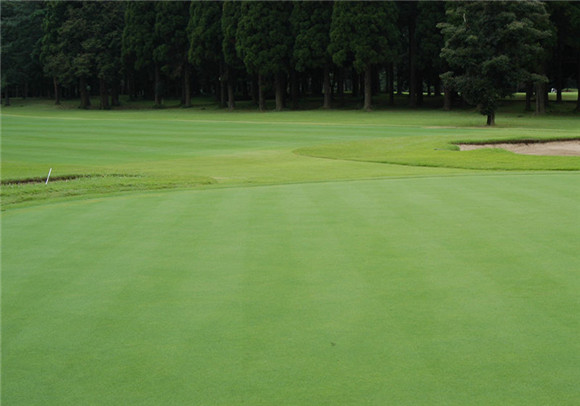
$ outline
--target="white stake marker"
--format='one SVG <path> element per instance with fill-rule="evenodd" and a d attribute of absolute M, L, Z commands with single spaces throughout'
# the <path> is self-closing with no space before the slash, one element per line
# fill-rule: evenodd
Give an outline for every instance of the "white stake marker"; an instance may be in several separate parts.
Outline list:
<path fill-rule="evenodd" d="M 48 182 L 51 174 L 52 168 L 50 168 L 45 184 L 45 186 Z"/>

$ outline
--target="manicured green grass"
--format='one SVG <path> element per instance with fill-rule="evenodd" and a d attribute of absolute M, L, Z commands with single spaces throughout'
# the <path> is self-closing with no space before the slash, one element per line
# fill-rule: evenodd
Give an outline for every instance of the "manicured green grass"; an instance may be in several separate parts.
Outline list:
<path fill-rule="evenodd" d="M 516 154 L 499 148 L 468 151 L 460 151 L 458 143 L 471 143 L 496 142 L 517 140 L 538 141 L 580 139 L 578 131 L 562 132 L 546 135 L 541 132 L 533 137 L 516 136 L 513 131 L 509 131 L 500 136 L 501 132 L 493 132 L 493 138 L 481 139 L 477 137 L 455 136 L 446 136 L 400 137 L 389 139 L 379 139 L 322 145 L 313 147 L 299 148 L 296 152 L 303 155 L 322 158 L 374 162 L 416 166 L 445 167 L 449 168 L 515 170 L 571 170 L 576 171 L 580 169 L 580 156 L 540 156 Z"/>
<path fill-rule="evenodd" d="M 580 225 L 578 176 L 574 174 L 523 174 L 361 181 L 151 194 L 82 201 L 10 211 L 3 217 L 3 401 L 10 405 L 146 404 L 457 404 L 572 405 L 580 401 L 578 361 L 580 262 L 577 253 Z"/>
<path fill-rule="evenodd" d="M 508 111 L 498 115 L 499 128 L 481 128 L 481 116 L 473 112 L 337 111 L 265 113 L 192 109 L 81 111 L 31 101 L 2 111 L 2 404 L 13 405 L 224 405 L 395 404 L 432 405 L 577 405 L 580 401 L 579 301 L 580 164 L 565 171 L 523 167 L 513 154 L 489 154 L 488 159 L 506 158 L 503 170 L 453 168 L 450 141 L 534 137 L 578 137 L 578 116 L 521 117 Z M 409 147 L 420 163 L 386 164 L 368 158 L 379 151 L 365 145 Z M 364 154 L 364 160 L 322 159 L 305 154 L 347 144 L 351 152 Z M 421 155 L 426 146 L 447 148 L 447 161 L 437 166 L 416 166 L 433 155 Z M 44 178 L 52 166 L 55 182 L 18 184 L 14 181 Z"/>
<path fill-rule="evenodd" d="M 250 184 L 265 184 L 403 176 L 459 173 L 449 168 L 554 169 L 570 169 L 579 168 L 578 158 L 533 158 L 498 152 L 480 151 L 458 153 L 438 150 L 450 148 L 447 141 L 493 138 L 569 137 L 578 136 L 578 116 L 573 114 L 541 117 L 510 113 L 498 113 L 498 128 L 490 129 L 481 126 L 482 116 L 473 112 L 461 112 L 391 110 L 368 113 L 357 111 L 304 111 L 261 114 L 253 111 L 226 112 L 214 109 L 184 109 L 176 108 L 161 110 L 84 111 L 53 106 L 46 102 L 29 101 L 22 105 L 4 109 L 2 119 L 2 208 L 88 195 L 114 194 L 130 191 Z M 400 164 L 443 167 L 436 170 L 414 166 L 357 164 L 352 162 L 314 159 L 305 155 L 350 159 L 359 151 L 355 159 Z M 359 144 L 349 144 L 346 155 L 327 150 L 344 141 L 363 141 Z M 54 179 L 69 177 L 74 180 L 41 184 L 51 167 Z M 37 184 L 14 184 L 24 179 L 37 179 Z M 550 162 L 530 166 L 525 164 L 529 160 Z M 483 165 L 477 163 L 471 156 L 484 156 Z M 400 150 L 396 157 L 389 148 L 394 145 Z"/>

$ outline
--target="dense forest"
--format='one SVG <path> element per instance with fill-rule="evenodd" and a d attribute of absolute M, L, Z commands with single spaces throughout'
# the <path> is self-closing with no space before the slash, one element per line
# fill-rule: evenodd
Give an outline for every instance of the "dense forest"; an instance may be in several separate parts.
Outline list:
<path fill-rule="evenodd" d="M 80 98 L 80 108 L 110 109 L 120 104 L 120 95 L 127 95 L 130 100 L 149 99 L 155 107 L 162 107 L 168 98 L 181 100 L 182 107 L 191 106 L 194 95 L 214 95 L 223 108 L 234 109 L 236 100 L 252 100 L 260 110 L 266 109 L 266 99 L 274 100 L 276 109 L 297 108 L 300 99 L 306 96 L 320 98 L 320 108 L 331 108 L 345 98 L 358 98 L 364 109 L 370 110 L 377 93 L 387 94 L 381 100 L 389 105 L 395 102 L 394 94 L 406 94 L 409 107 L 421 106 L 426 96 L 441 96 L 442 106 L 447 109 L 462 101 L 477 106 L 493 125 L 497 101 L 515 92 L 526 92 L 526 109 L 545 112 L 548 91 L 557 91 L 557 100 L 561 102 L 563 89 L 577 86 L 580 79 L 580 2 L 503 1 L 475 2 L 401 1 L 397 2 L 297 1 L 264 2 L 242 1 L 48 1 L 40 2 L 2 1 L 2 94 L 5 106 L 10 104 L 10 97 L 52 97 L 58 105 L 63 98 Z M 91 95 L 100 101 L 91 107 Z"/>

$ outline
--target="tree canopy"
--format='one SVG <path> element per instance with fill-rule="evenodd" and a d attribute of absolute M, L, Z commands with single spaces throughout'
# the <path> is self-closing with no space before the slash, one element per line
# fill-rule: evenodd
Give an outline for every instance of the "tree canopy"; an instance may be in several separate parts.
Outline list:
<path fill-rule="evenodd" d="M 49 95 L 59 102 L 61 96 L 79 98 L 83 108 L 90 108 L 90 96 L 100 95 L 99 108 L 119 105 L 119 93 L 155 101 L 154 106 L 163 107 L 164 97 L 180 98 L 182 106 L 190 106 L 192 95 L 213 94 L 225 105 L 226 86 L 229 109 L 234 109 L 234 99 L 253 99 L 261 110 L 266 109 L 266 99 L 274 97 L 276 109 L 284 109 L 287 95 L 292 94 L 294 108 L 296 97 L 324 95 L 323 107 L 330 109 L 334 94 L 358 99 L 364 109 L 372 109 L 372 97 L 384 87 L 393 102 L 393 93 L 407 94 L 410 107 L 421 106 L 424 94 L 439 96 L 444 89 L 446 100 L 463 100 L 479 108 L 492 125 L 499 100 L 517 91 L 527 91 L 530 99 L 535 94 L 537 108 L 545 108 L 547 86 L 557 89 L 559 103 L 563 89 L 578 86 L 580 74 L 580 5 L 576 2 L 505 1 L 449 2 L 412 1 L 394 2 L 290 1 L 272 2 L 230 1 L 205 2 L 183 1 L 86 2 L 70 1 L 30 2 L 6 1 L 2 3 L 2 91 L 6 102 L 9 95 Z"/>
<path fill-rule="evenodd" d="M 548 82 L 539 69 L 545 47 L 541 45 L 550 38 L 551 34 L 548 28 L 548 17 L 544 4 L 533 1 L 496 1 L 492 2 L 460 2 L 450 3 L 447 11 L 448 21 L 440 24 L 445 38 L 445 46 L 440 53 L 453 70 L 444 75 L 445 80 L 452 82 L 467 101 L 477 106 L 482 114 L 487 116 L 487 125 L 494 125 L 498 99 L 512 94 L 517 84 L 529 81 L 538 82 Z"/>

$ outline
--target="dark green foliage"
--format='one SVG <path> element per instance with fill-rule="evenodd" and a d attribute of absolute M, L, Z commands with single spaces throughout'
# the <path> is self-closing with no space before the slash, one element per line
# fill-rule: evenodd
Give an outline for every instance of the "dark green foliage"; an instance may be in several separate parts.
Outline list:
<path fill-rule="evenodd" d="M 393 2 L 338 2 L 334 4 L 330 36 L 330 42 L 329 49 L 332 54 L 333 61 L 340 66 L 344 66 L 349 60 L 358 72 L 365 72 L 365 99 L 364 108 L 369 111 L 371 107 L 371 69 L 373 64 L 384 63 L 394 58 L 397 47 L 398 30 L 396 25 L 397 17 L 397 9 Z"/>
<path fill-rule="evenodd" d="M 43 50 L 42 55 L 47 73 L 54 77 L 56 81 L 72 84 L 78 80 L 78 86 L 81 98 L 81 108 L 87 108 L 90 104 L 89 94 L 90 88 L 88 80 L 96 75 L 103 83 L 107 76 L 112 76 L 115 70 L 119 70 L 120 44 L 121 9 L 119 4 L 104 4 L 93 2 L 52 2 L 47 4 L 47 8 L 44 24 Z M 101 102 L 101 108 L 107 108 L 108 103 Z M 101 82 L 101 94 L 106 86 Z"/>
<path fill-rule="evenodd" d="M 168 75 L 177 76 L 176 71 L 180 71 L 186 56 L 186 50 L 188 46 L 188 40 L 186 30 L 188 22 L 188 3 L 182 2 L 159 2 L 155 4 L 156 13 L 155 24 L 156 47 L 153 52 L 153 57 L 155 61 L 161 64 L 161 70 Z"/>
<path fill-rule="evenodd" d="M 183 78 L 182 94 L 182 103 L 186 105 L 190 104 L 189 99 L 189 95 L 185 87 L 190 85 L 185 85 L 189 76 L 187 54 L 189 43 L 186 29 L 189 19 L 189 3 L 185 2 L 173 2 L 159 2 L 155 3 L 156 14 L 155 21 L 155 42 L 156 46 L 153 52 L 153 58 L 156 64 L 156 74 L 159 82 L 161 72 L 167 77 L 172 79 Z M 156 86 L 156 94 L 164 92 L 163 86 L 160 81 Z"/>
<path fill-rule="evenodd" d="M 276 73 L 286 71 L 291 53 L 293 41 L 288 23 L 291 10 L 291 2 L 248 2 L 242 4 L 241 15 L 237 31 L 236 50 L 250 72 L 265 75 L 272 75 Z"/>
<path fill-rule="evenodd" d="M 323 1 L 314 1 L 310 2 L 299 2 L 295 3 L 290 20 L 295 37 L 293 55 L 297 71 L 303 71 L 310 68 L 321 68 L 331 62 L 331 57 L 328 51 L 328 47 L 330 43 L 330 29 L 333 6 L 333 2 Z"/>
<path fill-rule="evenodd" d="M 41 3 L 29 2 L 3 2 L 1 13 L 1 26 L 2 46 L 1 50 L 2 68 L 2 87 L 8 95 L 8 87 L 17 85 L 24 86 L 42 71 L 39 61 L 40 44 L 42 33 L 38 28 L 42 23 L 44 11 Z M 9 103 L 8 96 L 5 102 Z"/>
<path fill-rule="evenodd" d="M 549 62 L 551 75 L 556 79 L 555 85 L 558 91 L 557 101 L 562 101 L 561 93 L 567 78 L 574 77 L 580 84 L 580 3 L 576 2 L 560 1 L 555 1 L 545 4 L 550 14 L 550 18 L 555 28 L 555 45 L 552 50 L 552 56 Z M 580 111 L 580 95 L 577 101 L 577 111 Z"/>
<path fill-rule="evenodd" d="M 223 3 L 221 19 L 222 51 L 225 67 L 224 78 L 227 82 L 228 102 L 228 109 L 233 110 L 235 106 L 235 100 L 234 86 L 237 78 L 244 69 L 244 63 L 239 57 L 236 50 L 237 34 L 238 25 L 241 15 L 241 2 L 229 0 Z"/>
<path fill-rule="evenodd" d="M 287 73 L 292 50 L 293 40 L 288 22 L 292 8 L 292 2 L 248 2 L 242 4 L 241 15 L 237 31 L 236 51 L 243 61 L 248 71 L 258 75 L 260 84 L 260 95 L 262 91 L 262 78 L 274 76 L 276 91 L 276 109 L 281 110 L 283 106 L 282 74 Z M 260 97 L 260 111 L 265 108 L 262 97 Z"/>
<path fill-rule="evenodd" d="M 224 57 L 225 63 L 231 66 L 236 66 L 240 67 L 243 63 L 239 58 L 236 49 L 238 22 L 241 16 L 241 2 L 229 0 L 224 2 L 223 5 L 221 22 L 222 34 L 222 52 Z"/>
<path fill-rule="evenodd" d="M 189 43 L 188 56 L 189 60 L 198 70 L 201 75 L 210 86 L 206 85 L 206 87 L 211 87 L 211 83 L 220 82 L 215 88 L 223 89 L 222 74 L 223 76 L 223 66 L 222 45 L 223 39 L 221 22 L 222 6 L 221 2 L 213 1 L 209 2 L 192 2 L 189 11 L 189 22 L 187 29 Z M 220 94 L 223 104 L 223 90 Z"/>
<path fill-rule="evenodd" d="M 507 2 L 496 1 L 492 2 L 449 2 L 447 13 L 447 22 L 440 25 L 446 40 L 441 56 L 448 62 L 453 71 L 448 72 L 442 77 L 459 90 L 467 101 L 477 106 L 482 114 L 488 116 L 488 125 L 493 125 L 498 100 L 514 92 L 515 84 L 530 81 L 538 82 L 548 80 L 537 72 L 538 62 L 543 58 L 545 41 L 550 38 L 548 16 L 542 3 L 531 1 Z"/>
<path fill-rule="evenodd" d="M 378 76 L 391 94 L 396 81 L 399 91 L 409 91 L 411 105 L 420 105 L 425 85 L 434 86 L 438 95 L 440 73 L 449 70 L 445 76 L 447 88 L 452 87 L 492 119 L 497 99 L 519 89 L 536 87 L 537 99 L 545 98 L 547 85 L 558 90 L 557 100 L 562 102 L 562 88 L 574 86 L 580 75 L 580 2 L 499 1 L 453 2 L 414 1 L 388 2 L 307 1 L 303 2 L 185 1 L 141 1 L 119 2 L 93 1 L 62 1 L 30 2 L 6 0 L 2 2 L 2 91 L 6 97 L 13 91 L 28 95 L 29 84 L 55 95 L 58 103 L 61 89 L 68 95 L 82 98 L 81 106 L 86 107 L 98 86 L 103 108 L 107 108 L 109 92 L 114 102 L 122 84 L 130 97 L 156 98 L 156 105 L 161 105 L 163 96 L 182 97 L 182 103 L 188 106 L 192 91 L 206 94 L 220 90 L 223 103 L 226 82 L 231 109 L 235 92 L 248 99 L 257 96 L 258 81 L 263 95 L 275 90 L 277 109 L 282 108 L 287 90 L 295 103 L 300 95 L 324 93 L 324 107 L 330 107 L 333 84 L 340 94 L 347 89 L 357 96 L 363 72 L 365 76 L 365 108 L 370 108 L 371 84 L 374 94 L 381 90 L 377 85 Z"/>
<path fill-rule="evenodd" d="M 46 4 L 45 15 L 43 21 L 43 32 L 41 52 L 41 60 L 45 73 L 55 78 L 55 81 L 67 83 L 72 81 L 72 77 L 69 75 L 71 62 L 60 36 L 59 29 L 65 22 L 68 17 L 67 13 L 68 7 L 65 2 L 50 2 Z"/>
<path fill-rule="evenodd" d="M 214 67 L 219 63 L 222 58 L 221 47 L 223 40 L 221 21 L 222 4 L 218 2 L 192 2 L 189 12 L 190 14 L 189 22 L 187 29 L 190 47 L 188 53 L 190 62 L 197 66 L 201 66 L 207 63 Z"/>
<path fill-rule="evenodd" d="M 440 30 L 437 28 L 437 24 L 445 20 L 445 7 L 443 2 L 433 1 L 421 1 L 417 3 L 418 13 L 416 28 L 416 36 L 419 40 L 417 44 L 418 48 L 417 57 L 417 63 L 424 79 L 434 83 L 439 82 L 439 74 L 443 72 L 443 61 L 440 56 L 440 52 L 444 44 L 443 37 Z"/>
<path fill-rule="evenodd" d="M 123 34 L 122 39 L 122 48 L 124 57 L 134 65 L 134 68 L 138 70 L 151 65 L 154 49 L 156 48 L 155 37 L 155 31 L 156 11 L 154 2 L 143 2 L 135 1 L 127 4 Z"/>
<path fill-rule="evenodd" d="M 362 72 L 370 65 L 389 61 L 394 57 L 397 46 L 398 31 L 396 27 L 397 15 L 397 10 L 393 2 L 337 2 L 334 6 L 330 35 L 330 50 L 333 56 L 333 61 L 339 65 L 343 65 L 351 59 L 357 71 Z"/>

